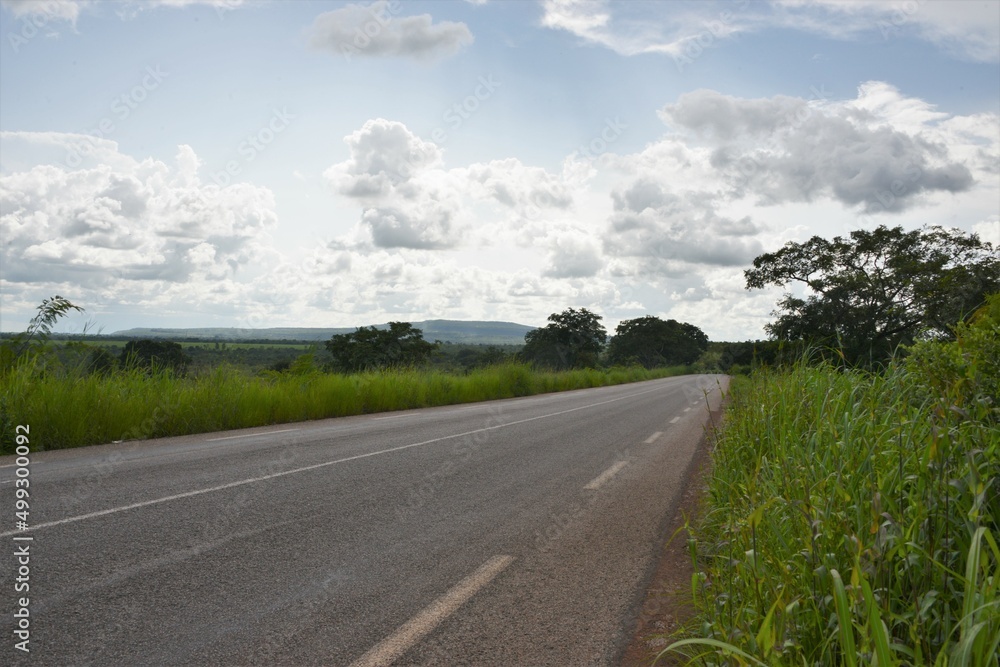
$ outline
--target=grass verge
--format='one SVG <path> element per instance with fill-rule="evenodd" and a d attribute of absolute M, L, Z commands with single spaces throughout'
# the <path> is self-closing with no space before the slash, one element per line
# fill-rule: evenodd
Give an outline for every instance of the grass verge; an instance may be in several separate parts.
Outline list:
<path fill-rule="evenodd" d="M 918 349 L 907 363 L 895 362 L 884 372 L 869 373 L 800 364 L 786 371 L 765 371 L 731 380 L 731 407 L 716 447 L 705 518 L 689 533 L 695 568 L 690 590 L 700 613 L 683 638 L 667 648 L 703 665 L 996 665 L 1000 639 L 1000 427 L 991 373 L 983 374 L 984 363 L 999 364 L 994 337 L 984 355 L 941 348 Z"/>
<path fill-rule="evenodd" d="M 434 371 L 404 370 L 342 375 L 315 372 L 302 374 L 274 373 L 262 378 L 232 367 L 219 367 L 201 377 L 183 378 L 166 373 L 118 372 L 107 376 L 51 373 L 24 362 L 0 377 L 0 453 L 13 453 L 13 428 L 19 424 L 30 424 L 33 450 L 40 451 L 128 440 L 208 432 L 349 415 L 482 401 L 639 381 L 684 374 L 685 367 L 646 370 L 639 367 L 543 372 L 522 364 L 508 363 L 460 375 Z"/>

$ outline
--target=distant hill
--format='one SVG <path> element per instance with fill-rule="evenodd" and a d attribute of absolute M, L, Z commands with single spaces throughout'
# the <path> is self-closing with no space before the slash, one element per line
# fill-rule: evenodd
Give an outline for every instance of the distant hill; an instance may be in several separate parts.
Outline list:
<path fill-rule="evenodd" d="M 357 327 L 339 328 L 306 328 L 280 327 L 253 329 L 227 328 L 136 328 L 114 332 L 111 336 L 127 338 L 165 338 L 177 340 L 190 339 L 202 339 L 226 341 L 247 340 L 275 340 L 326 341 L 334 334 L 354 332 Z M 428 320 L 419 322 L 412 322 L 413 326 L 422 330 L 425 339 L 431 341 L 438 340 L 456 343 L 506 345 L 523 345 L 525 333 L 536 328 L 511 322 L 480 321 Z M 378 328 L 385 328 L 389 324 L 379 324 Z"/>

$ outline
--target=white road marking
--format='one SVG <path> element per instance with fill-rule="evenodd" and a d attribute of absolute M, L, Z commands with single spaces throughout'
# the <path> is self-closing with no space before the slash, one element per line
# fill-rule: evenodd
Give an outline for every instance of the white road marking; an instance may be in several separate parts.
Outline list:
<path fill-rule="evenodd" d="M 301 430 L 298 428 L 293 428 L 291 429 L 287 429 L 247 434 L 206 439 L 205 442 L 209 442 L 241 438 L 261 436 L 296 431 Z"/>
<path fill-rule="evenodd" d="M 618 461 L 606 470 L 600 475 L 585 486 L 584 489 L 595 490 L 599 488 L 608 481 L 623 468 L 628 465 L 628 461 Z"/>
<path fill-rule="evenodd" d="M 662 434 L 662 432 L 659 431 L 655 432 L 648 438 L 643 442 L 646 444 L 650 444 L 656 441 Z"/>
<path fill-rule="evenodd" d="M 677 423 L 679 421 L 680 417 L 678 416 L 679 417 L 675 417 L 670 420 L 670 423 L 673 424 Z"/>
<path fill-rule="evenodd" d="M 683 409 L 684 412 L 688 412 L 692 409 L 689 407 Z"/>
<path fill-rule="evenodd" d="M 222 490 L 343 463 L 408 449 L 434 443 L 525 423 L 616 402 L 660 390 L 660 387 L 608 400 L 506 423 L 482 428 L 391 448 L 343 458 L 261 476 L 240 480 L 217 486 L 201 489 L 84 514 L 34 525 L 32 529 L 36 531 L 45 528 L 107 515 Z M 0 534 L 2 538 L 13 534 L 17 531 L 7 531 Z"/>
<path fill-rule="evenodd" d="M 16 465 L 14 464 L 7 464 L 3 465 L 0 465 L 0 468 L 14 467 Z"/>
<path fill-rule="evenodd" d="M 382 641 L 352 663 L 349 667 L 388 667 L 489 583 L 513 562 L 514 558 L 508 555 L 499 555 L 493 557 L 473 573 L 465 578 Z"/>

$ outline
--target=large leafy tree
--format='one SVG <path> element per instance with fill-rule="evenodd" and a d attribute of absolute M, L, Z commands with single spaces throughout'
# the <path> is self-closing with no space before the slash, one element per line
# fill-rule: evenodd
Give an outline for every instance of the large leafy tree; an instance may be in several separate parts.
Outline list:
<path fill-rule="evenodd" d="M 559 370 L 571 368 L 596 366 L 607 339 L 606 329 L 599 323 L 602 317 L 582 308 L 578 310 L 571 308 L 559 313 L 548 316 L 549 324 L 545 327 L 532 330 L 525 335 L 525 345 L 521 353 L 526 360 L 538 365 Z"/>
<path fill-rule="evenodd" d="M 360 327 L 353 333 L 333 335 L 325 345 L 333 357 L 333 364 L 336 369 L 343 372 L 356 372 L 394 367 L 410 367 L 422 365 L 440 345 L 424 340 L 421 330 L 405 322 L 389 322 L 388 328 L 368 327 Z"/>
<path fill-rule="evenodd" d="M 622 321 L 616 329 L 616 334 L 611 340 L 608 347 L 608 360 L 615 364 L 637 363 L 647 368 L 694 363 L 708 347 L 708 337 L 699 327 L 688 323 L 682 323 L 672 319 L 665 321 L 653 315 Z"/>
<path fill-rule="evenodd" d="M 601 316 L 591 312 L 585 308 L 578 309 L 568 308 L 562 312 L 549 315 L 549 324 L 539 329 L 533 329 L 524 335 L 524 347 L 521 351 L 521 355 L 525 360 L 537 365 L 560 370 L 571 368 L 586 368 L 596 366 L 598 357 L 608 338 L 608 332 L 601 324 Z"/>
<path fill-rule="evenodd" d="M 803 243 L 788 243 L 777 252 L 760 255 L 745 273 L 747 289 L 802 283 L 812 292 L 803 298 L 787 292 L 778 303 L 777 319 L 764 328 L 778 340 L 798 340 L 837 347 L 849 363 L 865 365 L 878 364 L 890 358 L 898 346 L 926 337 L 951 337 L 954 324 L 965 319 L 983 303 L 987 295 L 1000 289 L 1000 259 L 992 245 L 959 230 L 934 227 L 906 232 L 902 227 L 879 227 L 873 230 L 855 230 L 848 237 L 829 240 L 816 236 Z"/>

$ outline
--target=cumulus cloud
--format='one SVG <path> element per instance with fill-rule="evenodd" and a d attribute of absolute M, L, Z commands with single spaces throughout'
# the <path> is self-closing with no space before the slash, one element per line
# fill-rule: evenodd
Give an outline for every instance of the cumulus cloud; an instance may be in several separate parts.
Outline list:
<path fill-rule="evenodd" d="M 572 192 L 563 179 L 539 167 L 526 166 L 514 157 L 505 159 L 471 165 L 466 171 L 467 179 L 477 192 L 523 214 L 527 212 L 548 208 L 567 209 L 573 202 Z"/>
<path fill-rule="evenodd" d="M 545 271 L 543 275 L 558 278 L 589 278 L 595 276 L 604 264 L 600 246 L 596 238 L 583 232 L 559 234 L 553 239 L 549 256 L 549 266 Z"/>
<path fill-rule="evenodd" d="M 671 191 L 662 183 L 643 176 L 626 187 L 611 192 L 615 211 L 610 220 L 610 229 L 605 239 L 605 250 L 613 256 L 643 259 L 646 267 L 655 270 L 675 270 L 680 263 L 715 266 L 733 266 L 745 264 L 763 249 L 754 236 L 760 230 L 747 216 L 737 221 L 718 214 L 704 193 L 691 192 L 678 194 Z"/>
<path fill-rule="evenodd" d="M 273 197 L 268 189 L 240 184 L 225 188 L 201 184 L 197 177 L 198 158 L 188 146 L 180 146 L 175 165 L 152 160 L 137 162 L 123 155 L 117 166 L 104 165 L 74 169 L 46 164 L 0 175 L 0 224 L 5 242 L 1 251 L 6 280 L 13 282 L 46 283 L 70 282 L 92 288 L 106 287 L 119 281 L 163 281 L 170 283 L 226 278 L 259 256 L 267 244 L 267 230 L 277 222 Z M 66 145 L 72 145 L 78 138 L 69 134 Z M 45 140 L 56 141 L 51 133 Z"/>
<path fill-rule="evenodd" d="M 381 0 L 370 5 L 352 4 L 317 16 L 308 31 L 308 44 L 314 48 L 333 51 L 346 57 L 403 57 L 423 60 L 453 55 L 473 41 L 472 33 L 464 23 L 447 21 L 435 23 L 429 14 L 413 16 L 397 16 L 402 5 Z"/>
<path fill-rule="evenodd" d="M 456 247 L 471 227 L 467 212 L 480 200 L 489 200 L 522 219 L 538 219 L 546 210 L 568 210 L 573 201 L 571 189 L 564 178 L 537 167 L 528 166 L 513 158 L 449 169 L 444 169 L 442 151 L 438 146 L 415 135 L 401 122 L 373 118 L 344 139 L 350 151 L 349 158 L 328 168 L 323 174 L 335 191 L 362 204 L 361 224 L 369 231 L 373 245 L 382 248 L 442 249 Z"/>
<path fill-rule="evenodd" d="M 374 243 L 377 247 L 437 249 L 452 247 L 458 243 L 461 231 L 458 221 L 460 206 L 458 194 L 448 183 L 448 175 L 441 168 L 441 151 L 435 144 L 421 140 L 401 123 L 382 119 L 368 120 L 363 127 L 345 138 L 350 151 L 350 158 L 329 168 L 323 173 L 337 192 L 364 205 L 361 221 L 369 229 Z"/>
<path fill-rule="evenodd" d="M 922 200 L 920 196 L 938 191 L 956 193 L 971 188 L 974 178 L 968 166 L 951 158 L 947 146 L 919 131 L 942 116 L 919 104 L 904 100 L 897 90 L 883 84 L 868 84 L 859 90 L 859 99 L 852 103 L 810 104 L 804 99 L 782 97 L 752 100 L 729 96 L 707 89 L 685 94 L 662 110 L 663 118 L 677 130 L 693 132 L 713 149 L 711 163 L 723 175 L 734 197 L 753 193 L 764 203 L 808 201 L 827 196 L 868 213 L 904 211 Z M 910 107 L 897 124 L 888 122 L 889 115 L 878 111 L 885 107 Z"/>

